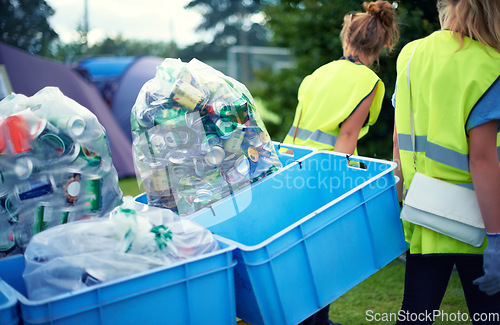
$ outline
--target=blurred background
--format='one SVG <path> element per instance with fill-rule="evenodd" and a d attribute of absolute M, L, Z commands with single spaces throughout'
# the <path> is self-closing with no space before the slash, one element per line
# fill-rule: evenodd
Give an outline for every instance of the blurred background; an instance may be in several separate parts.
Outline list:
<path fill-rule="evenodd" d="M 252 94 L 269 133 L 274 141 L 282 141 L 291 126 L 297 102 L 297 90 L 302 79 L 322 65 L 343 55 L 339 35 L 345 13 L 362 10 L 362 1 L 356 0 L 175 0 L 154 0 L 143 2 L 128 0 L 0 0 L 0 99 L 13 92 L 30 96 L 45 86 L 59 86 L 63 92 L 94 112 L 109 134 L 113 156 L 127 157 L 127 152 L 118 153 L 121 146 L 130 147 L 130 112 L 138 93 L 144 82 L 154 77 L 156 67 L 166 58 L 179 58 L 186 62 L 195 58 L 244 83 Z M 392 159 L 393 109 L 390 100 L 394 90 L 396 59 L 400 49 L 408 42 L 431 33 L 439 28 L 435 0 L 401 0 L 392 2 L 397 13 L 401 34 L 399 44 L 392 53 L 383 54 L 374 69 L 386 84 L 386 94 L 380 118 L 369 134 L 359 142 L 359 155 L 384 159 Z M 87 87 L 93 88 L 84 93 L 66 88 L 76 78 L 83 79 Z M 125 162 L 125 166 L 116 166 L 120 177 L 134 176 L 133 164 Z"/>

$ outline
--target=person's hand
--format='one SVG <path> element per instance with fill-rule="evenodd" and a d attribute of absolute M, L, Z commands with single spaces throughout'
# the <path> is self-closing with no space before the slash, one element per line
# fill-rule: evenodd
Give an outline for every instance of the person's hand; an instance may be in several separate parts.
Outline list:
<path fill-rule="evenodd" d="M 474 284 L 479 286 L 479 289 L 489 295 L 493 295 L 500 292 L 500 234 L 496 234 L 492 235 L 488 234 L 488 244 L 485 250 L 483 256 L 484 260 L 483 262 L 484 274 L 485 275 L 473 281 Z"/>

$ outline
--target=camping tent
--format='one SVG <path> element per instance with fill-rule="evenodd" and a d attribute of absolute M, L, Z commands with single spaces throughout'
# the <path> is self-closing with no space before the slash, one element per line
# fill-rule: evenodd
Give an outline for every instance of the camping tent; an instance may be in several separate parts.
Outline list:
<path fill-rule="evenodd" d="M 30 96 L 47 86 L 54 86 L 59 88 L 63 93 L 91 111 L 97 118 L 106 131 L 108 136 L 113 162 L 119 177 L 134 176 L 135 172 L 133 160 L 131 140 L 123 132 L 94 85 L 82 78 L 80 74 L 74 71 L 68 66 L 32 55 L 0 42 L 0 65 L 4 67 L 13 92 Z"/>
<path fill-rule="evenodd" d="M 111 110 L 116 120 L 130 140 L 131 138 L 131 129 L 130 120 L 131 110 L 134 105 L 140 90 L 145 82 L 155 77 L 156 67 L 160 65 L 163 61 L 162 58 L 150 56 L 145 56 L 136 58 L 136 61 L 129 66 L 122 75 L 119 80 L 118 86 L 112 100 Z"/>
<path fill-rule="evenodd" d="M 96 86 L 109 107 L 110 106 L 120 78 L 123 73 L 137 58 L 132 56 L 114 57 L 105 56 L 107 57 L 93 57 L 85 59 L 79 62 L 77 68 L 79 72 L 86 71 L 86 73 L 90 79 Z"/>
<path fill-rule="evenodd" d="M 159 57 L 149 56 L 145 56 L 131 57 L 127 56 L 125 57 L 94 57 L 83 60 L 78 63 L 78 68 L 80 72 L 84 71 L 88 75 L 90 79 L 97 87 L 110 108 L 115 119 L 120 126 L 127 137 L 132 141 L 130 118 L 131 110 L 144 83 L 153 78 L 156 72 L 156 67 L 160 65 L 164 59 Z"/>

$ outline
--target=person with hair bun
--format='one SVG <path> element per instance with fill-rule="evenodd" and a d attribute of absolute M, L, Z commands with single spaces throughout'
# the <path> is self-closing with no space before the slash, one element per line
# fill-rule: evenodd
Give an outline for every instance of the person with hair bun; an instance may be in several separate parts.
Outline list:
<path fill-rule="evenodd" d="M 298 93 L 298 103 L 293 124 L 283 142 L 313 147 L 322 150 L 331 150 L 344 153 L 349 155 L 357 152 L 356 148 L 358 139 L 367 134 L 368 128 L 376 122 L 380 112 L 385 91 L 384 83 L 370 67 L 377 61 L 383 49 L 392 50 L 399 37 L 399 33 L 395 18 L 395 10 L 388 1 L 363 2 L 364 12 L 351 13 L 344 16 L 343 27 L 340 34 L 344 56 L 320 67 L 302 81 Z M 328 317 L 330 306 L 326 306 L 300 324 L 332 324 Z"/>
<path fill-rule="evenodd" d="M 500 324 L 500 100 L 500 0 L 437 0 L 437 6 L 442 29 L 424 38 L 411 42 L 404 46 L 398 57 L 395 101 L 394 160 L 401 166 L 395 170 L 406 190 L 408 190 L 416 172 L 474 190 L 486 231 L 482 245 L 477 247 L 455 239 L 443 233 L 434 231 L 425 226 L 403 221 L 406 241 L 410 244 L 407 252 L 403 302 L 397 324 L 432 324 L 434 320 L 447 321 L 441 317 L 440 306 L 454 267 L 459 275 L 469 312 L 468 319 L 474 324 Z M 403 199 L 403 186 L 398 188 L 398 198 Z"/>
<path fill-rule="evenodd" d="M 342 29 L 340 34 L 343 50 L 343 56 L 320 67 L 302 81 L 298 91 L 298 101 L 293 124 L 283 142 L 313 147 L 322 150 L 332 150 L 348 154 L 356 153 L 357 140 L 367 134 L 369 127 L 377 121 L 380 112 L 385 91 L 384 83 L 370 67 L 377 61 L 383 49 L 392 50 L 399 37 L 399 33 L 395 20 L 395 10 L 388 1 L 363 2 L 364 12 L 353 13 L 345 15 Z"/>

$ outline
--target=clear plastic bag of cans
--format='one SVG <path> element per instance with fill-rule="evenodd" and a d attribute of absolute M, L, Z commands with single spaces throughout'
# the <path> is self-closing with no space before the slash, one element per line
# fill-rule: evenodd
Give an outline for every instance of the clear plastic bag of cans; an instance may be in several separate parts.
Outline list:
<path fill-rule="evenodd" d="M 166 59 L 157 69 L 156 76 L 144 84 L 132 109 L 131 118 L 134 158 L 137 170 L 138 182 L 146 193 L 149 205 L 167 208 L 181 215 L 189 215 L 241 189 L 281 168 L 281 164 L 267 131 L 256 109 L 254 100 L 248 90 L 244 85 L 196 59 L 186 63 L 178 59 Z"/>
<path fill-rule="evenodd" d="M 125 197 L 122 205 L 114 209 L 107 218 L 80 221 L 57 226 L 35 235 L 30 242 L 25 252 L 26 266 L 23 275 L 29 300 L 49 299 L 57 295 L 81 289 L 162 266 L 180 262 L 218 250 L 220 247 L 211 232 L 189 219 L 181 218 L 171 210 L 139 204 L 131 197 Z"/>
<path fill-rule="evenodd" d="M 0 257 L 24 252 L 26 246 L 33 235 L 53 226 L 82 219 L 98 218 L 103 216 L 121 203 L 122 192 L 119 187 L 117 173 L 112 163 L 110 150 L 106 132 L 93 113 L 68 97 L 55 87 L 46 87 L 30 97 L 19 94 L 12 94 L 0 101 Z"/>

